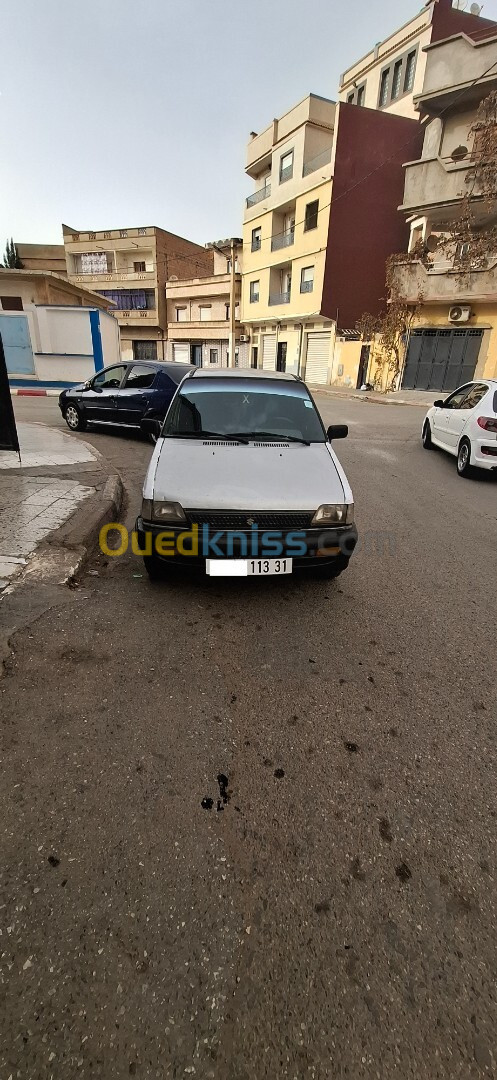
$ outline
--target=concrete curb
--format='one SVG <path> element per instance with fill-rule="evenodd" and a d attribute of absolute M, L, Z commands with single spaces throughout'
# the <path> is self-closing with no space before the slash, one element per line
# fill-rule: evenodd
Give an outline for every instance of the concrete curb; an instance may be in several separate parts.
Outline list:
<path fill-rule="evenodd" d="M 24 388 L 10 387 L 11 396 L 28 396 L 32 397 L 49 396 L 53 396 L 58 397 L 62 391 L 62 388 L 58 389 L 48 388 Z"/>
<path fill-rule="evenodd" d="M 51 534 L 39 546 L 30 558 L 26 567 L 18 579 L 19 583 L 67 584 L 81 571 L 95 548 L 101 528 L 104 524 L 118 520 L 123 502 L 124 491 L 121 477 L 116 473 L 109 475 L 102 489 L 98 489 L 93 496 L 88 497 L 70 519 Z"/>
<path fill-rule="evenodd" d="M 384 396 L 373 397 L 367 392 L 357 393 L 342 391 L 336 391 L 331 388 L 320 385 L 307 384 L 313 393 L 321 393 L 339 399 L 366 401 L 372 403 L 382 405 L 400 405 L 428 409 L 429 405 L 425 402 L 419 401 L 412 401 L 404 399 L 396 399 L 386 395 Z"/>

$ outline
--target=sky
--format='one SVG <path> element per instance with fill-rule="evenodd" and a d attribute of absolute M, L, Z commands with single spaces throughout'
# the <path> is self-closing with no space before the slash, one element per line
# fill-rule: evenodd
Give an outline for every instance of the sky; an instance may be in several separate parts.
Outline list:
<path fill-rule="evenodd" d="M 336 99 L 340 73 L 419 10 L 422 4 L 413 0 L 177 0 L 18 0 L 2 7 L 2 59 L 0 75 L 0 252 L 7 236 L 19 242 L 62 243 L 61 222 L 81 231 L 157 224 L 201 244 L 241 233 L 244 198 L 254 187 L 244 172 L 245 152 L 250 131 L 259 131 L 310 92 Z M 489 0 L 482 14 L 497 17 L 497 0 Z"/>

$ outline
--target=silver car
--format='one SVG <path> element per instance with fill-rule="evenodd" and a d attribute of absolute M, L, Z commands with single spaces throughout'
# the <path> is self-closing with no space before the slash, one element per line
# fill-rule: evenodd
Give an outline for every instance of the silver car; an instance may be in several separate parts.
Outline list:
<path fill-rule="evenodd" d="M 352 490 L 330 443 L 349 434 L 345 424 L 329 427 L 327 433 L 306 385 L 296 375 L 249 369 L 208 371 L 196 368 L 182 380 L 162 426 L 156 420 L 143 420 L 142 428 L 158 438 L 144 483 L 142 510 L 136 524 L 139 546 L 150 578 L 162 577 L 166 567 L 200 568 L 210 576 L 263 576 L 316 568 L 327 577 L 336 577 L 346 568 L 357 541 Z"/>

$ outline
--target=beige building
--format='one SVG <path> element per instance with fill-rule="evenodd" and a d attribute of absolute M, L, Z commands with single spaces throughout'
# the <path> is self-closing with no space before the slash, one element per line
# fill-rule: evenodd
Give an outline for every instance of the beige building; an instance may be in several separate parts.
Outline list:
<path fill-rule="evenodd" d="M 65 254 L 65 250 L 63 245 L 33 244 L 16 243 L 16 248 L 24 269 L 29 270 L 36 270 L 53 272 L 59 274 L 60 276 L 67 277 L 67 272 Z"/>
<path fill-rule="evenodd" d="M 249 361 L 248 347 L 241 332 L 240 321 L 241 274 L 242 260 L 242 239 L 236 239 L 218 242 L 208 246 L 213 256 L 213 273 L 208 276 L 194 276 L 184 280 L 168 279 L 166 283 L 167 328 L 168 336 L 166 358 L 205 367 L 247 366 Z M 230 311 L 232 296 L 234 296 L 234 360 L 232 365 L 229 356 L 229 345 L 231 324 Z M 232 251 L 235 260 L 232 268 Z"/>
<path fill-rule="evenodd" d="M 495 23 L 473 37 L 462 33 L 432 44 L 426 49 L 426 67 L 422 91 L 415 99 L 423 117 L 424 139 L 421 157 L 405 165 L 405 184 L 402 208 L 410 228 L 409 246 L 412 251 L 421 240 L 430 253 L 430 266 L 418 260 L 408 261 L 397 269 L 396 281 L 402 295 L 414 304 L 421 298 L 421 314 L 409 342 L 403 374 L 405 388 L 434 389 L 448 392 L 469 379 L 480 376 L 497 377 L 497 256 L 490 254 L 487 264 L 463 275 L 449 260 L 443 244 L 451 222 L 460 214 L 461 197 L 468 190 L 466 182 L 475 166 L 474 135 L 471 131 L 480 101 L 497 88 L 497 27 Z M 485 206 L 479 206 L 475 191 L 474 211 L 484 224 L 488 212 Z"/>
<path fill-rule="evenodd" d="M 492 25 L 490 21 L 452 6 L 452 0 L 430 0 L 412 19 L 382 41 L 377 43 L 367 54 L 345 71 L 341 77 L 339 91 L 340 100 L 373 109 L 379 109 L 408 117 L 418 117 L 415 99 L 422 91 L 427 60 L 426 46 L 460 32 L 472 34 Z"/>
<path fill-rule="evenodd" d="M 165 284 L 168 277 L 183 279 L 212 273 L 213 261 L 212 252 L 197 244 L 154 226 L 98 231 L 77 231 L 63 224 L 64 246 L 69 280 L 77 284 L 85 285 L 114 302 L 121 331 L 122 359 L 166 359 L 167 322 Z"/>

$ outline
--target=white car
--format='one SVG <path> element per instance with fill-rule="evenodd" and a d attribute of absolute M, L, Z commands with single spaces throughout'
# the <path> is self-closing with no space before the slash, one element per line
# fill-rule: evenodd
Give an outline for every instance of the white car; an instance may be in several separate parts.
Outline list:
<path fill-rule="evenodd" d="M 483 379 L 462 385 L 445 399 L 436 400 L 424 419 L 422 430 L 422 441 L 425 449 L 439 447 L 447 451 L 457 458 L 457 471 L 460 476 L 466 477 L 471 475 L 474 467 L 490 470 L 497 470 L 497 379 Z"/>

